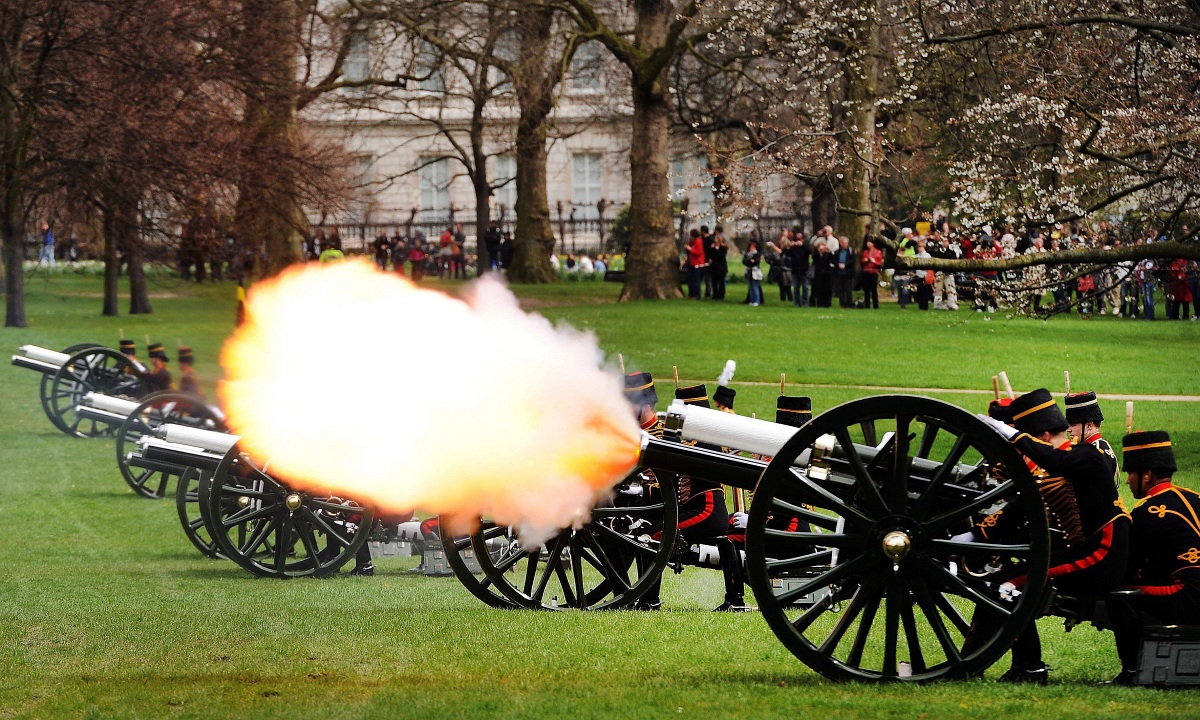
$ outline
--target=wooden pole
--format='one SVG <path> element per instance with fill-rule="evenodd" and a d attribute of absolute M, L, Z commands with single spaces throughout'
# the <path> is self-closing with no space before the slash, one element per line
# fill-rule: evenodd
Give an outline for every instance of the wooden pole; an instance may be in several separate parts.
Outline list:
<path fill-rule="evenodd" d="M 998 400 L 1001 398 L 1001 394 L 998 376 L 994 375 L 992 377 L 992 383 L 994 394 L 995 399 Z"/>
<path fill-rule="evenodd" d="M 786 377 L 786 373 L 781 373 L 780 390 L 780 395 L 785 395 Z"/>
<path fill-rule="evenodd" d="M 620 371 L 623 376 L 626 372 L 625 367 L 625 363 L 623 358 L 623 354 L 619 353 L 618 352 L 618 356 Z"/>
<path fill-rule="evenodd" d="M 1126 401 L 1126 432 L 1128 434 L 1133 432 L 1133 409 L 1134 405 L 1133 401 Z"/>
<path fill-rule="evenodd" d="M 1070 383 L 1070 375 L 1068 370 L 1064 370 L 1064 380 L 1066 392 L 1067 396 L 1071 394 Z"/>
<path fill-rule="evenodd" d="M 672 366 L 674 381 L 675 384 L 677 390 L 680 382 L 678 370 L 677 366 Z"/>
<path fill-rule="evenodd" d="M 1005 371 L 1000 371 L 998 376 L 1002 383 L 1009 398 L 1014 400 L 1015 394 Z"/>

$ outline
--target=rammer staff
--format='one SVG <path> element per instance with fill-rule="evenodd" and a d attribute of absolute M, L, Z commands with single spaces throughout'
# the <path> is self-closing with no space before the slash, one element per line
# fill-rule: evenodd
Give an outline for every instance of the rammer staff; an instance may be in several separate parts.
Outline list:
<path fill-rule="evenodd" d="M 1001 395 L 998 376 L 994 375 L 992 377 L 992 383 L 994 394 L 995 399 L 998 400 L 1001 398 Z"/>
<path fill-rule="evenodd" d="M 999 371 L 998 376 L 1002 383 L 1009 398 L 1014 400 L 1015 394 L 1005 371 Z"/>
<path fill-rule="evenodd" d="M 626 372 L 625 367 L 625 363 L 623 358 L 623 354 L 619 353 L 618 352 L 618 356 L 620 371 L 623 376 Z"/>
<path fill-rule="evenodd" d="M 785 395 L 786 377 L 786 373 L 781 373 L 780 390 L 780 395 Z"/>
<path fill-rule="evenodd" d="M 1134 405 L 1133 401 L 1126 401 L 1126 430 L 1127 434 L 1133 433 L 1133 409 Z"/>
<path fill-rule="evenodd" d="M 1068 370 L 1064 370 L 1064 376 L 1065 390 L 1067 395 L 1071 395 L 1070 384 L 1070 376 Z"/>
<path fill-rule="evenodd" d="M 673 365 L 672 367 L 675 385 L 678 390 L 680 382 L 678 370 L 677 366 Z"/>

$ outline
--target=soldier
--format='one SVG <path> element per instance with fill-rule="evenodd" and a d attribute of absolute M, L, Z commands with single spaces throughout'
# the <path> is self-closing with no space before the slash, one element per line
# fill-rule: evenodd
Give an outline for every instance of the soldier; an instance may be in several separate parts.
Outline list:
<path fill-rule="evenodd" d="M 1115 486 L 1119 486 L 1120 480 L 1116 456 L 1112 446 L 1101 435 L 1101 424 L 1104 418 L 1094 392 L 1068 394 L 1065 399 L 1065 416 L 1070 427 L 1068 431 L 1074 442 L 1092 444 L 1109 460 L 1112 468 Z"/>
<path fill-rule="evenodd" d="M 1200 507 L 1200 494 L 1172 484 L 1172 477 L 1177 469 L 1169 434 L 1164 431 L 1139 431 L 1123 437 L 1123 469 L 1127 474 L 1127 482 L 1137 502 L 1132 512 L 1132 526 L 1127 574 L 1129 581 L 1142 594 L 1108 603 L 1122 670 L 1108 685 L 1133 685 L 1136 679 L 1142 633 L 1148 618 L 1159 624 L 1192 624 L 1200 614 Z"/>
<path fill-rule="evenodd" d="M 153 343 L 148 348 L 151 364 L 151 371 L 140 374 L 149 392 L 155 392 L 169 390 L 173 388 L 173 381 L 171 373 L 167 366 L 169 360 L 162 343 Z"/>
<path fill-rule="evenodd" d="M 205 396 L 201 388 L 198 376 L 194 369 L 194 353 L 190 347 L 183 346 L 178 349 L 178 359 L 181 375 L 179 385 L 180 391 L 193 394 L 204 400 Z"/>
<path fill-rule="evenodd" d="M 119 351 L 126 356 L 133 365 L 133 370 L 139 373 L 145 372 L 146 368 L 137 358 L 136 351 L 136 344 L 133 340 L 123 339 L 119 341 Z"/>
<path fill-rule="evenodd" d="M 725 582 L 725 600 L 714 611 L 742 612 L 752 610 L 745 604 L 741 554 L 726 534 L 729 528 L 729 516 L 723 488 L 719 483 L 683 475 L 678 482 L 677 490 L 679 495 L 679 532 L 688 546 L 695 546 L 701 541 L 713 542 L 717 547 Z M 710 407 L 706 386 L 701 384 L 676 388 L 676 398 L 688 404 Z M 699 557 L 693 557 L 689 560 L 697 561 Z"/>
<path fill-rule="evenodd" d="M 1008 407 L 1015 429 L 1002 421 L 983 415 L 978 416 L 1004 436 L 1023 454 L 1035 474 L 1051 526 L 1051 565 L 1048 575 L 1058 590 L 1067 594 L 1088 596 L 1115 588 L 1124 576 L 1128 550 L 1129 518 L 1112 482 L 1110 460 L 1091 443 L 1072 446 L 1067 435 L 1068 423 L 1047 389 L 1040 389 L 1014 398 Z M 1030 624 L 1018 636 L 1012 650 L 1012 668 L 1000 678 L 1005 682 L 1047 684 L 1048 671 L 1041 657 L 1041 646 L 1035 622 Z M 1002 618 L 980 605 L 963 650 L 969 652 L 977 636 L 988 637 L 998 629 Z M 987 517 L 971 531 L 972 536 L 987 539 L 1002 536 L 1013 524 L 1002 510 Z M 1025 575 L 1010 576 L 1006 584 L 1017 593 L 1025 582 Z"/>

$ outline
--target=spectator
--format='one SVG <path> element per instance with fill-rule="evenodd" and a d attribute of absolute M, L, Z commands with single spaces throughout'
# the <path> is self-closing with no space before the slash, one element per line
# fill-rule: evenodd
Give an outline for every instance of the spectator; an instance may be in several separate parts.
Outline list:
<path fill-rule="evenodd" d="M 408 254 L 408 258 L 411 268 L 411 276 L 414 282 L 418 282 L 423 279 L 425 272 L 425 266 L 427 259 L 427 254 L 424 248 L 423 237 L 418 235 L 409 249 Z"/>
<path fill-rule="evenodd" d="M 500 249 L 502 237 L 497 221 L 490 221 L 484 237 L 484 241 L 488 262 L 488 268 L 492 270 L 497 270 L 501 267 L 500 260 Z"/>
<path fill-rule="evenodd" d="M 876 248 L 873 240 L 866 240 L 861 259 L 861 283 L 864 294 L 864 307 L 878 309 L 879 305 L 878 299 L 879 273 L 882 268 L 883 260 L 882 251 Z"/>
<path fill-rule="evenodd" d="M 701 267 L 701 281 L 703 289 L 703 298 L 708 299 L 712 297 L 711 260 L 709 256 L 709 251 L 713 238 L 713 233 L 711 233 L 707 225 L 700 226 L 700 233 L 702 240 L 702 247 L 704 254 L 704 261 Z"/>
<path fill-rule="evenodd" d="M 933 299 L 933 288 L 935 281 L 935 273 L 931 270 L 918 271 L 917 293 L 916 292 L 919 309 L 923 311 L 927 311 Z M 926 240 L 918 237 L 915 256 L 916 259 L 927 259 L 932 257 L 927 250 Z"/>
<path fill-rule="evenodd" d="M 1141 297 L 1143 312 L 1143 320 L 1154 321 L 1156 282 L 1157 262 L 1151 258 L 1139 262 L 1137 272 L 1141 290 Z"/>
<path fill-rule="evenodd" d="M 373 243 L 375 264 L 379 270 L 384 271 L 387 269 L 387 264 L 391 248 L 385 232 L 381 231 Z"/>
<path fill-rule="evenodd" d="M 832 302 L 833 254 L 829 249 L 827 243 L 822 240 L 818 240 L 816 246 L 816 254 L 813 259 L 813 305 L 820 307 L 830 307 Z"/>
<path fill-rule="evenodd" d="M 780 234 L 777 243 L 767 242 L 764 258 L 770 266 L 767 278 L 769 282 L 773 282 L 778 285 L 781 302 L 793 302 L 792 288 L 788 255 L 791 247 L 790 230 L 785 228 Z"/>
<path fill-rule="evenodd" d="M 703 237 L 701 231 L 693 228 L 690 232 L 690 238 L 686 248 L 687 252 L 686 269 L 687 273 L 688 295 L 689 299 L 701 299 L 701 292 L 702 274 L 706 259 L 705 254 Z"/>
<path fill-rule="evenodd" d="M 603 278 L 607 271 L 607 266 L 604 254 L 599 254 L 594 262 L 594 272 Z"/>
<path fill-rule="evenodd" d="M 834 271 L 833 278 L 833 293 L 838 299 L 840 307 L 847 308 L 852 306 L 852 292 L 855 275 L 855 253 L 849 247 L 849 239 L 844 236 L 838 239 L 838 250 L 832 254 Z"/>
<path fill-rule="evenodd" d="M 748 288 L 747 303 L 754 308 L 759 306 L 764 302 L 761 285 L 763 277 L 761 266 L 761 254 L 756 240 L 751 239 L 742 260 L 746 268 L 746 278 L 748 282 Z"/>
<path fill-rule="evenodd" d="M 804 236 L 803 232 L 793 229 L 793 241 L 787 255 L 787 262 L 791 273 L 792 293 L 793 302 L 796 307 L 808 307 L 811 282 L 811 249 Z"/>
<path fill-rule="evenodd" d="M 500 255 L 501 268 L 506 268 L 511 267 L 515 250 L 513 241 L 510 231 L 504 231 L 501 238 Z"/>
<path fill-rule="evenodd" d="M 43 221 L 41 225 L 42 237 L 42 246 L 38 264 L 40 266 L 46 262 L 50 268 L 56 267 L 55 250 L 55 237 L 48 223 Z"/>
<path fill-rule="evenodd" d="M 450 266 L 451 276 L 456 279 L 463 279 L 465 267 L 464 257 L 464 246 L 458 239 L 459 232 L 452 241 L 450 248 L 451 249 Z"/>
<path fill-rule="evenodd" d="M 725 237 L 723 227 L 719 225 L 714 230 L 712 243 L 707 252 L 707 257 L 710 264 L 709 273 L 712 285 L 712 300 L 722 301 L 725 299 L 728 270 L 728 243 Z"/>
<path fill-rule="evenodd" d="M 909 270 L 898 271 L 893 273 L 892 282 L 893 292 L 901 309 L 905 309 L 911 300 L 912 280 L 913 274 Z M 897 256 L 914 257 L 916 253 L 916 245 L 912 228 L 902 228 L 900 239 L 897 244 Z"/>
<path fill-rule="evenodd" d="M 595 270 L 593 261 L 588 255 L 584 254 L 579 258 L 578 265 L 578 271 L 582 274 L 591 275 Z"/>
<path fill-rule="evenodd" d="M 568 273 L 572 273 L 576 272 L 577 268 L 577 264 L 573 254 L 569 253 L 568 252 L 565 263 L 566 270 Z"/>

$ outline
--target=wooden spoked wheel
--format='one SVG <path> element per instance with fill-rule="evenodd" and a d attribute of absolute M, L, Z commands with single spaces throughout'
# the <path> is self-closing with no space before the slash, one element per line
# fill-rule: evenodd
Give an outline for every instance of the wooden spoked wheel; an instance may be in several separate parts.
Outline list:
<path fill-rule="evenodd" d="M 472 542 L 472 535 L 456 535 L 451 533 L 443 523 L 439 523 L 439 534 L 447 562 L 454 572 L 455 576 L 472 595 L 494 608 L 509 609 L 518 607 L 497 589 L 481 568 L 475 569 L 469 563 L 474 560 L 475 552 Z M 490 547 L 497 537 L 504 537 L 507 541 L 508 529 L 480 519 L 479 532 L 483 537 L 485 546 Z"/>
<path fill-rule="evenodd" d="M 507 528 L 483 525 L 471 537 L 476 559 L 493 586 L 517 607 L 532 609 L 617 609 L 632 604 L 656 583 L 667 566 L 678 532 L 678 502 L 673 479 L 660 473 L 655 492 L 639 497 L 618 493 L 616 502 L 593 508 L 591 520 L 578 529 L 565 529 L 544 543 L 531 547 L 524 547 L 519 536 Z M 643 483 L 636 473 L 624 483 Z"/>
<path fill-rule="evenodd" d="M 326 491 L 300 489 L 268 474 L 235 446 L 226 455 L 209 481 L 200 483 L 199 498 L 205 527 L 216 542 L 220 553 L 253 574 L 262 577 L 288 578 L 309 576 L 324 577 L 336 573 L 367 541 L 375 512 L 374 508 Z"/>
<path fill-rule="evenodd" d="M 101 437 L 114 435 L 117 428 L 111 424 L 83 417 L 75 411 L 86 393 L 92 392 L 130 399 L 138 399 L 145 394 L 142 381 L 133 371 L 133 366 L 127 357 L 116 351 L 101 347 L 88 347 L 76 353 L 48 380 L 43 380 L 41 397 L 43 408 L 53 424 L 65 433 L 74 437 Z"/>
<path fill-rule="evenodd" d="M 766 621 L 785 646 L 805 664 L 830 679 L 865 681 L 921 681 L 976 676 L 998 659 L 1039 609 L 1049 564 L 1049 536 L 1045 511 L 1034 480 L 1016 450 L 984 422 L 960 408 L 925 397 L 883 396 L 848 402 L 813 419 L 789 440 L 762 474 L 751 506 L 747 536 L 748 579 Z M 950 539 L 1002 509 L 1010 539 L 987 542 L 957 542 Z M 967 639 L 971 620 L 978 610 L 1003 618 L 991 636 Z M 1022 577 L 1019 596 L 1004 592 L 1003 582 Z M 778 517 L 798 518 L 799 530 L 779 529 Z"/>
<path fill-rule="evenodd" d="M 226 428 L 222 417 L 197 396 L 175 391 L 165 391 L 148 395 L 120 426 L 116 434 L 116 450 L 118 465 L 123 478 L 138 495 L 148 498 L 164 498 L 168 492 L 167 488 L 172 478 L 178 478 L 183 468 L 173 466 L 150 464 L 140 467 L 131 467 L 128 454 L 136 447 L 138 439 L 163 424 L 175 424 L 218 432 L 225 432 Z"/>

